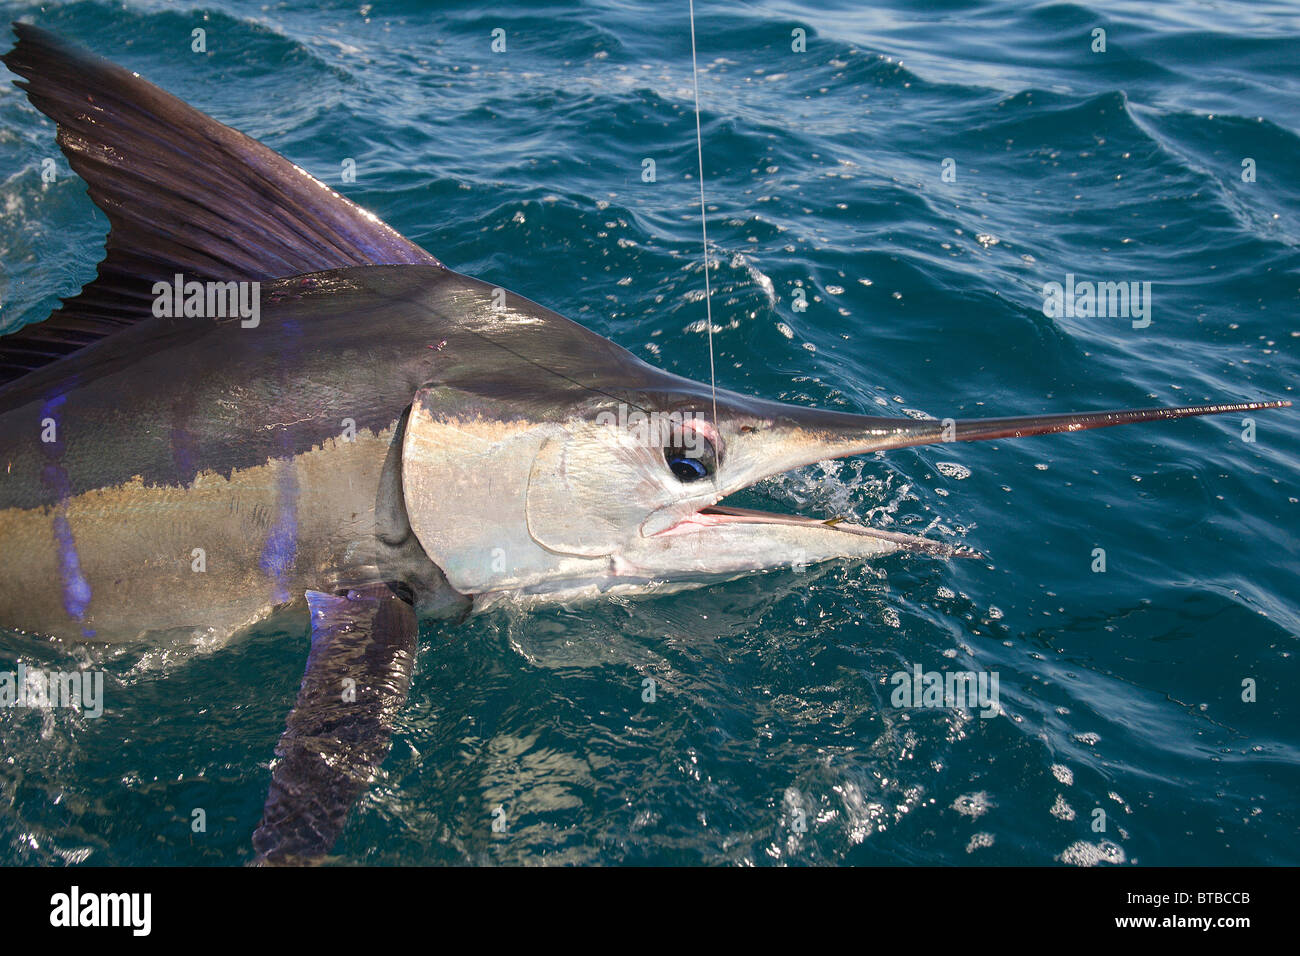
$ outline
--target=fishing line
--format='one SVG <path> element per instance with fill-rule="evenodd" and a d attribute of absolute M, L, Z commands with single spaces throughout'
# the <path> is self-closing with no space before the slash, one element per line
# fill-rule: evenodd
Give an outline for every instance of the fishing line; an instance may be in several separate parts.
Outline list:
<path fill-rule="evenodd" d="M 710 377 L 713 411 L 713 422 L 717 422 L 716 382 L 713 337 L 713 325 L 711 315 L 711 293 L 709 273 L 709 258 L 707 232 L 707 217 L 705 201 L 698 77 L 693 0 L 689 0 L 690 27 L 694 97 L 699 173 L 702 237 L 704 253 L 704 275 L 706 298 L 706 318 L 708 337 Z"/>

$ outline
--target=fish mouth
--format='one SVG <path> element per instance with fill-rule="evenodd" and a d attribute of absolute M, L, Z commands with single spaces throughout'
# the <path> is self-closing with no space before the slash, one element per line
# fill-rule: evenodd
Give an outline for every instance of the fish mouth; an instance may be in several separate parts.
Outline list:
<path fill-rule="evenodd" d="M 790 528 L 813 534 L 828 532 L 873 539 L 885 545 L 884 550 L 904 550 L 937 557 L 985 558 L 983 554 L 964 545 L 950 544 L 930 538 L 860 525 L 842 518 L 821 519 L 713 504 L 689 514 L 676 523 L 651 536 L 661 538 L 684 534 L 696 534 L 714 529 L 742 525 L 755 525 Z M 856 549 L 847 548 L 844 557 L 852 556 Z"/>

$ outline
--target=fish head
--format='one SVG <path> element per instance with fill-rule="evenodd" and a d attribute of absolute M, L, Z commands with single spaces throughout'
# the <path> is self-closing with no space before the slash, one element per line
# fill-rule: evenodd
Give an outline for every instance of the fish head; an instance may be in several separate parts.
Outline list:
<path fill-rule="evenodd" d="M 430 384 L 416 394 L 403 438 L 403 486 L 409 520 L 422 546 L 459 592 L 489 597 L 526 596 L 532 601 L 565 600 L 615 589 L 624 592 L 696 586 L 749 573 L 837 559 L 866 559 L 902 549 L 945 555 L 974 553 L 939 541 L 870 528 L 847 522 L 732 508 L 720 502 L 766 478 L 829 458 L 859 453 L 918 424 L 908 419 L 880 419 L 798 407 L 724 391 L 661 372 L 654 384 L 622 389 L 565 389 L 566 405 L 487 389 Z"/>
<path fill-rule="evenodd" d="M 901 550 L 941 557 L 979 556 L 964 546 L 841 520 L 832 515 L 798 516 L 733 507 L 723 500 L 765 479 L 823 460 L 923 444 L 1026 436 L 1287 404 L 1253 403 L 968 420 L 878 417 L 792 405 L 720 389 L 650 366 L 603 337 L 512 293 L 461 277 L 423 300 L 423 308 L 455 320 L 438 374 L 417 390 L 406 427 L 401 455 L 404 496 L 410 525 L 428 556 L 459 592 L 483 597 L 526 596 L 533 602 L 563 601 L 604 592 L 678 589 L 751 573 L 833 560 L 866 560 Z"/>

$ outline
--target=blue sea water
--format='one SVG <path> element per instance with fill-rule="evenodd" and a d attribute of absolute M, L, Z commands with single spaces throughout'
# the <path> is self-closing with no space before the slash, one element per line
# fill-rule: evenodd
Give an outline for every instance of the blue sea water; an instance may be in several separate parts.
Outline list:
<path fill-rule="evenodd" d="M 767 574 L 686 594 L 534 612 L 497 610 L 450 631 L 428 627 L 390 760 L 354 812 L 337 852 L 349 863 L 960 864 L 1284 864 L 1300 859 L 1300 709 L 1297 705 L 1299 411 L 1284 410 L 1013 441 L 923 447 L 804 468 L 750 490 L 742 503 L 773 510 L 832 515 L 966 543 L 987 559 L 951 562 L 914 556 Z M 967 417 L 1294 397 L 1300 341 L 1300 7 L 1268 2 L 701 3 L 696 21 L 718 385 L 744 392 L 862 413 Z M 689 23 L 683 3 L 160 2 L 0 3 L 3 19 L 26 18 L 90 47 L 275 148 L 459 270 L 517 290 L 678 373 L 708 380 Z M 221 647 L 66 648 L 0 632 L 0 670 L 89 664 L 107 671 L 107 711 L 98 721 L 66 710 L 0 709 L 0 862 L 24 864 L 237 864 L 249 860 L 275 744 L 297 690 L 308 643 L 306 620 L 289 615 Z M 107 224 L 55 148 L 52 127 L 9 87 L 0 97 L 0 329 L 37 321 L 94 274 Z M 894 707 L 890 675 L 915 668 L 998 673 L 1001 713 Z M 1151 320 L 1044 315 L 1044 283 L 1081 280 L 1151 282 Z M 192 29 L 205 29 L 207 53 L 191 52 Z"/>

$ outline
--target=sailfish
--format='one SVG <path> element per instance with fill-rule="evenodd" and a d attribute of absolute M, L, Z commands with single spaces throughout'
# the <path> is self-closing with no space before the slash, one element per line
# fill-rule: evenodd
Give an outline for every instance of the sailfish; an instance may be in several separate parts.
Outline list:
<path fill-rule="evenodd" d="M 57 142 L 111 226 L 96 277 L 46 319 L 0 337 L 0 626 L 65 642 L 156 641 L 230 637 L 287 608 L 308 610 L 312 640 L 301 687 L 278 746 L 252 860 L 270 864 L 321 860 L 337 842 L 349 810 L 388 752 L 394 716 L 406 701 L 422 619 L 453 624 L 502 600 L 542 603 L 696 586 L 800 562 L 863 561 L 903 550 L 942 558 L 974 553 L 943 541 L 859 524 L 731 507 L 724 499 L 765 479 L 818 461 L 930 443 L 1013 438 L 1289 405 L 1270 401 L 965 420 L 880 417 L 791 405 L 721 389 L 664 371 L 567 318 L 510 291 L 458 273 L 282 156 L 125 70 L 34 26 L 18 23 L 16 45 L 2 58 L 33 105 L 57 124 Z M 210 308 L 203 294 L 159 308 L 165 292 L 216 285 L 256 292 L 255 308 Z M 630 414 L 671 427 L 625 428 Z"/>

